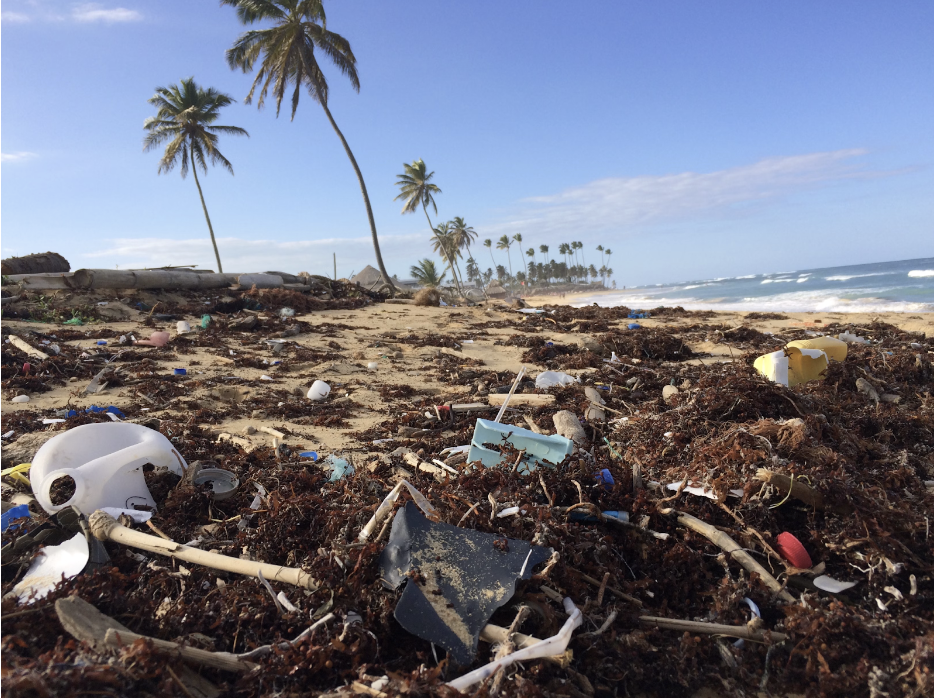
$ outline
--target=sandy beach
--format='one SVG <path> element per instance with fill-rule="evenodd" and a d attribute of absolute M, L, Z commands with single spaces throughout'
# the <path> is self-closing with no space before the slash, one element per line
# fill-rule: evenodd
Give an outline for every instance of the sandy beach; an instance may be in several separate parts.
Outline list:
<path fill-rule="evenodd" d="M 668 690 L 690 695 L 723 695 L 721 681 L 703 672 L 678 673 L 685 642 L 716 668 L 726 655 L 762 667 L 770 661 L 769 638 L 815 647 L 844 674 L 872 648 L 894 643 L 907 658 L 917 633 L 932 631 L 931 552 L 924 533 L 934 498 L 934 459 L 931 455 L 934 315 L 693 312 L 663 307 L 635 321 L 621 308 L 569 307 L 576 297 L 527 297 L 524 308 L 497 301 L 469 307 L 429 307 L 374 301 L 339 283 L 337 298 L 321 302 L 293 290 L 207 293 L 106 292 L 29 296 L 4 308 L 3 467 L 29 462 L 43 442 L 78 425 L 111 423 L 108 415 L 85 410 L 114 406 L 123 419 L 161 432 L 187 460 L 225 469 L 239 477 L 240 491 L 223 502 L 168 473 L 149 472 L 145 479 L 158 508 L 151 522 L 162 535 L 235 557 L 297 567 L 320 582 L 304 593 L 277 582 L 297 611 L 282 613 L 255 580 L 186 563 L 181 569 L 109 542 L 110 567 L 72 578 L 19 617 L 15 599 L 4 600 L 4 632 L 28 640 L 17 661 L 54 648 L 61 634 L 56 603 L 75 593 L 148 637 L 187 641 L 195 637 L 214 652 L 237 653 L 301 633 L 321 608 L 338 614 L 333 634 L 315 634 L 310 646 L 263 660 L 259 676 L 303 676 L 331 698 L 372 691 L 382 671 L 401 671 L 428 692 L 466 667 L 426 675 L 422 669 L 448 641 L 417 624 L 401 627 L 396 595 L 382 587 L 380 566 L 390 518 L 371 542 L 356 538 L 379 504 L 402 478 L 427 499 L 441 522 L 522 546 L 527 540 L 551 548 L 554 562 L 520 585 L 513 601 L 537 608 L 564 597 L 582 611 L 588 640 L 573 642 L 574 668 L 533 661 L 537 685 L 558 689 L 572 675 L 584 695 L 612 695 L 611 670 L 636 692 L 655 694 L 660 671 Z M 492 419 L 522 366 L 528 371 L 503 417 L 505 429 L 580 436 L 576 454 L 528 476 L 516 470 L 525 453 L 504 445 L 502 466 L 475 470 L 452 448 L 470 444 L 478 418 Z M 752 359 L 794 340 L 847 331 L 866 338 L 817 380 L 786 389 L 757 375 Z M 805 666 L 781 643 L 770 681 L 781 694 L 803 694 L 815 683 Z M 346 674 L 337 636 L 352 642 L 374 673 Z M 24 320 L 24 316 L 79 310 L 94 317 L 82 326 Z M 544 370 L 566 372 L 580 383 L 537 389 L 533 381 Z M 575 509 L 625 513 L 632 524 L 569 517 Z M 556 633 L 561 621 L 537 617 L 522 630 L 541 638 Z M 755 639 L 743 650 L 717 645 L 710 632 Z M 346 460 L 356 471 L 332 481 L 328 456 Z M 330 384 L 327 399 L 312 402 L 305 394 L 316 379 Z M 29 497 L 29 487 L 6 477 L 3 497 Z M 68 664 L 42 673 L 54 685 L 73 680 Z M 130 344 L 161 330 L 170 336 L 164 348 Z M 822 586 L 856 583 L 843 606 Z M 875 621 L 878 597 L 895 595 L 884 626 Z M 748 627 L 747 597 L 762 609 L 765 620 Z M 782 537 L 792 533 L 810 555 L 787 552 Z M 896 571 L 871 578 L 853 570 L 860 565 Z M 17 573 L 3 579 L 6 594 L 29 564 L 27 552 Z M 34 503 L 28 528 L 50 520 Z M 498 628 L 510 625 L 506 606 L 489 621 Z M 463 574 L 448 566 L 441 551 L 436 575 Z M 340 617 L 364 620 L 341 635 Z M 753 551 L 756 556 L 721 555 L 732 546 Z M 333 667 L 314 668 L 311 657 L 328 657 Z M 211 682 L 227 682 L 222 672 L 206 670 Z M 886 664 L 893 676 L 912 660 Z M 481 639 L 479 663 L 494 650 Z M 85 392 L 95 375 L 103 390 Z M 196 329 L 179 335 L 180 319 Z M 167 660 L 151 656 L 155 671 Z"/>

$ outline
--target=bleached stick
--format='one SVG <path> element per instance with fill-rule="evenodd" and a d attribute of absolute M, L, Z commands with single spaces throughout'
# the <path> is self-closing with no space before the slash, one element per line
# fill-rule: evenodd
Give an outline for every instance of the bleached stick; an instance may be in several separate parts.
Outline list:
<path fill-rule="evenodd" d="M 317 582 L 306 572 L 298 568 L 293 568 L 235 558 L 183 545 L 124 527 L 108 514 L 99 510 L 89 516 L 89 527 L 95 538 L 104 541 L 111 541 L 196 564 L 207 566 L 216 569 L 259 578 L 260 572 L 268 580 L 287 583 L 314 590 L 318 588 Z"/>

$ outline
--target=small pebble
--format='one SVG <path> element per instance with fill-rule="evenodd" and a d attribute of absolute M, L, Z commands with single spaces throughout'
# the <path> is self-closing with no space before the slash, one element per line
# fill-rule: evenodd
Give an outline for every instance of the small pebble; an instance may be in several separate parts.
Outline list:
<path fill-rule="evenodd" d="M 248 425 L 242 430 L 242 433 L 246 435 L 252 435 L 256 433 L 256 429 L 252 426 Z"/>

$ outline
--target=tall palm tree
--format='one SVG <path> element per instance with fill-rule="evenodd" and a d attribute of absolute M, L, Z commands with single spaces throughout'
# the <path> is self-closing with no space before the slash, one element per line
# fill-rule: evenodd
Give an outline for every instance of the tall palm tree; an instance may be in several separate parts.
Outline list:
<path fill-rule="evenodd" d="M 414 279 L 424 286 L 432 287 L 436 287 L 440 285 L 447 273 L 439 274 L 434 261 L 430 259 L 426 258 L 419 261 L 417 264 L 410 267 L 410 273 Z"/>
<path fill-rule="evenodd" d="M 543 263 L 546 264 L 548 263 L 547 255 L 549 251 L 549 245 L 540 245 L 539 248 L 540 253 L 543 255 Z"/>
<path fill-rule="evenodd" d="M 610 263 L 610 258 L 612 254 L 612 250 L 608 248 L 605 250 L 606 260 L 606 264 L 608 268 Z M 608 277 L 611 276 L 611 272 L 608 272 Z"/>
<path fill-rule="evenodd" d="M 159 165 L 158 174 L 167 173 L 179 165 L 182 178 L 186 177 L 190 163 L 207 223 L 219 273 L 223 272 L 214 232 L 197 175 L 198 165 L 206 175 L 208 159 L 213 164 L 219 164 L 233 175 L 232 164 L 217 150 L 218 134 L 239 135 L 248 136 L 247 131 L 239 127 L 214 125 L 221 108 L 228 106 L 234 101 L 231 97 L 212 88 L 204 89 L 198 86 L 192 77 L 180 81 L 179 85 L 157 88 L 154 96 L 147 101 L 157 108 L 157 116 L 146 119 L 143 126 L 148 132 L 144 140 L 144 151 L 149 151 L 165 141 L 169 141 Z"/>
<path fill-rule="evenodd" d="M 493 257 L 492 250 L 492 239 L 485 239 L 483 243 L 485 247 L 489 250 L 493 264 L 494 268 L 497 266 L 495 262 L 495 258 Z"/>
<path fill-rule="evenodd" d="M 512 242 L 507 235 L 503 235 L 497 242 L 497 249 L 505 249 L 507 253 L 509 265 L 509 270 L 510 276 L 512 276 L 511 261 L 511 255 L 509 251 L 511 246 Z"/>
<path fill-rule="evenodd" d="M 440 251 L 447 262 L 453 276 L 455 285 L 459 294 L 462 294 L 458 278 L 459 268 L 455 269 L 455 261 L 456 257 L 455 246 L 455 242 L 453 232 L 448 223 L 442 223 L 433 229 L 433 234 L 431 239 L 433 251 L 437 252 Z"/>
<path fill-rule="evenodd" d="M 604 262 L 604 248 L 602 244 L 596 246 L 596 250 L 600 252 L 601 254 L 601 266 Z"/>
<path fill-rule="evenodd" d="M 521 244 L 523 240 L 521 233 L 515 233 L 512 238 L 514 242 L 518 243 L 520 253 L 521 253 Z M 520 258 L 522 259 L 525 270 L 526 278 L 528 275 L 528 267 L 526 263 L 524 258 L 522 258 L 520 254 Z"/>
<path fill-rule="evenodd" d="M 343 134 L 337 125 L 328 106 L 329 88 L 314 51 L 328 58 L 349 81 L 357 93 L 360 86 L 355 57 L 346 38 L 327 29 L 325 12 L 321 0 L 221 0 L 221 4 L 234 7 L 238 18 L 244 26 L 268 21 L 273 26 L 263 29 L 252 29 L 240 35 L 225 55 L 231 69 L 240 68 L 244 73 L 251 72 L 258 61 L 259 67 L 245 102 L 251 103 L 255 90 L 259 87 L 257 108 L 262 108 L 270 88 L 275 99 L 277 117 L 287 89 L 294 83 L 291 99 L 291 117 L 293 121 L 303 85 L 312 99 L 321 105 L 330 124 L 338 136 L 358 179 L 370 228 L 378 268 L 394 296 L 396 290 L 382 260 L 375 222 L 362 172 Z"/>
<path fill-rule="evenodd" d="M 394 200 L 404 200 L 402 214 L 414 213 L 421 204 L 430 228 L 434 229 L 427 212 L 427 205 L 431 204 L 437 215 L 437 206 L 433 196 L 441 193 L 440 187 L 430 182 L 434 175 L 433 171 L 429 173 L 423 160 L 418 158 L 411 165 L 403 164 L 404 172 L 398 176 L 396 184 L 400 189 L 400 193 Z"/>

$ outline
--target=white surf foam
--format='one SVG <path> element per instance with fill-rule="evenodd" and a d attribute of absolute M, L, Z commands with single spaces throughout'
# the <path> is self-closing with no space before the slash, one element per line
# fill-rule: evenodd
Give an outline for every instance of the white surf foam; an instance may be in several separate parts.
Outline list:
<path fill-rule="evenodd" d="M 908 276 L 913 278 L 934 277 L 934 270 L 913 270 L 908 272 Z"/>

